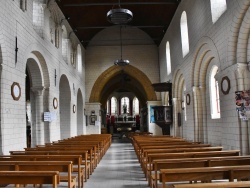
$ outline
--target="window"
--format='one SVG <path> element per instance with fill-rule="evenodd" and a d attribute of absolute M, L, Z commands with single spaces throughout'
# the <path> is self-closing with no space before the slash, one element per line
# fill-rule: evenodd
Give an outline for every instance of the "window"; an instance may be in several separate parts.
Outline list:
<path fill-rule="evenodd" d="M 79 73 L 82 73 L 82 53 L 80 44 L 78 44 L 77 47 L 77 69 Z"/>
<path fill-rule="evenodd" d="M 67 63 L 68 55 L 69 51 L 68 53 L 68 42 L 69 40 L 67 38 L 67 31 L 65 26 L 63 24 L 62 29 L 62 54 L 63 58 L 66 62 Z"/>
<path fill-rule="evenodd" d="M 168 76 L 171 72 L 171 65 L 170 50 L 170 46 L 168 41 L 166 44 L 166 56 L 167 70 L 167 74 Z"/>
<path fill-rule="evenodd" d="M 211 13 L 212 17 L 212 21 L 214 24 L 227 9 L 227 7 L 226 0 L 210 0 L 211 6 Z"/>
<path fill-rule="evenodd" d="M 112 97 L 111 100 L 111 115 L 117 114 L 117 99 L 114 97 Z"/>
<path fill-rule="evenodd" d="M 27 0 L 20 0 L 20 7 L 23 11 L 27 11 Z"/>
<path fill-rule="evenodd" d="M 122 114 L 126 113 L 130 113 L 129 110 L 130 106 L 129 105 L 129 98 L 127 97 L 123 97 L 121 100 L 121 110 Z"/>
<path fill-rule="evenodd" d="M 210 101 L 211 113 L 211 117 L 212 119 L 216 119 L 220 118 L 220 105 L 219 92 L 218 81 L 216 81 L 215 76 L 217 74 L 218 68 L 217 66 L 214 66 L 211 71 L 210 78 Z"/>
<path fill-rule="evenodd" d="M 180 24 L 181 30 L 181 35 L 182 47 L 183 57 L 185 57 L 189 52 L 189 41 L 188 32 L 187 17 L 186 12 L 184 11 L 181 16 Z"/>
<path fill-rule="evenodd" d="M 136 96 L 133 100 L 133 115 L 138 115 L 139 113 L 139 101 L 137 97 Z"/>
<path fill-rule="evenodd" d="M 33 3 L 33 27 L 36 32 L 43 38 L 44 36 L 44 11 L 43 4 L 37 0 L 34 0 Z"/>

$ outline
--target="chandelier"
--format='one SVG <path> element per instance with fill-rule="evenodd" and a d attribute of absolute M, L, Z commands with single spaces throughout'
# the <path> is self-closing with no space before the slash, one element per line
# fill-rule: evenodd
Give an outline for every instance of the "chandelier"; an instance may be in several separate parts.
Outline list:
<path fill-rule="evenodd" d="M 116 25 L 120 25 L 120 38 L 121 54 L 121 58 L 116 60 L 115 61 L 114 63 L 115 65 L 124 66 L 129 64 L 129 60 L 124 60 L 122 57 L 122 35 L 121 33 L 122 25 L 124 25 L 131 21 L 133 17 L 133 15 L 131 11 L 127 9 L 121 8 L 120 4 L 120 0 L 119 0 L 118 4 L 119 8 L 109 10 L 107 14 L 107 18 L 109 22 L 114 24 Z"/>
<path fill-rule="evenodd" d="M 107 14 L 107 18 L 109 22 L 114 24 L 117 25 L 121 25 L 126 24 L 132 20 L 133 16 L 133 15 L 131 11 L 127 9 L 121 8 L 120 4 L 120 0 L 119 1 L 119 8 L 109 10 Z"/>

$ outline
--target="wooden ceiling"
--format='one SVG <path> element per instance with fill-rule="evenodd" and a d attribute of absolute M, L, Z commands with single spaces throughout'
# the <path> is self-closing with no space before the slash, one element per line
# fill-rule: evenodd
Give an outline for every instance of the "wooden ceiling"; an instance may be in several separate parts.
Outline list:
<path fill-rule="evenodd" d="M 109 1 L 101 0 L 55 0 L 66 18 L 70 18 L 68 21 L 75 33 L 81 43 L 82 42 L 83 46 L 87 47 L 92 38 L 99 32 L 103 29 L 113 26 L 113 24 L 107 21 L 107 12 L 114 8 L 119 8 L 119 3 L 121 8 L 128 9 L 133 13 L 133 17 L 132 21 L 127 24 L 131 26 L 139 28 L 145 32 L 150 36 L 157 46 L 159 45 L 171 21 L 180 2 L 180 0 L 107 0 Z"/>

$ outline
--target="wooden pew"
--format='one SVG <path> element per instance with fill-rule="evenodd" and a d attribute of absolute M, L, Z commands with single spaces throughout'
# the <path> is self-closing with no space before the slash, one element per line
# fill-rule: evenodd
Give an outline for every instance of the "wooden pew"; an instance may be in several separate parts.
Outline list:
<path fill-rule="evenodd" d="M 168 159 L 187 158 L 194 158 L 209 157 L 213 157 L 232 156 L 238 156 L 240 155 L 240 151 L 238 150 L 229 150 L 225 151 L 212 151 L 198 152 L 194 152 L 176 153 L 150 153 L 147 155 L 147 159 L 143 164 L 143 168 L 145 175 L 145 176 L 147 179 L 150 173 L 149 171 L 152 171 L 153 169 L 152 165 L 154 160 L 161 159 Z"/>
<path fill-rule="evenodd" d="M 166 183 L 173 182 L 194 181 L 210 182 L 213 180 L 227 180 L 231 182 L 235 179 L 239 180 L 244 179 L 249 179 L 250 177 L 250 165 L 245 165 L 241 166 L 226 166 L 212 167 L 194 168 L 190 168 L 168 169 L 161 169 L 160 172 L 160 180 L 162 183 L 162 188 L 167 188 L 167 187 Z"/>
<path fill-rule="evenodd" d="M 182 148 L 181 146 L 177 148 L 165 149 L 144 149 L 142 153 L 142 157 L 141 162 L 144 163 L 147 159 L 149 154 L 153 154 L 168 153 L 175 153 L 192 152 L 197 152 L 214 151 L 220 151 L 224 148 L 222 147 L 205 147 L 191 148 L 185 147 L 187 148 Z M 142 163 L 141 165 L 143 165 Z"/>
<path fill-rule="evenodd" d="M 238 187 L 243 188 L 249 188 L 250 186 L 250 181 L 244 181 L 240 182 L 221 182 L 209 183 L 205 183 L 189 184 L 177 184 L 166 186 L 169 188 L 240 188 Z"/>
<path fill-rule="evenodd" d="M 86 182 L 90 175 L 90 166 L 87 160 L 88 158 L 88 151 L 70 150 L 72 151 L 10 151 L 10 154 L 13 155 L 81 155 L 83 160 L 82 165 L 84 165 L 85 169 L 85 180 Z"/>
<path fill-rule="evenodd" d="M 68 182 L 68 188 L 75 188 L 76 186 L 76 180 L 77 176 L 73 176 L 72 173 L 73 168 L 72 166 L 72 162 L 70 161 L 0 161 L 0 171 L 47 171 L 53 171 L 66 172 L 67 174 L 66 176 L 61 174 L 59 174 L 61 183 L 62 182 Z"/>
<path fill-rule="evenodd" d="M 0 162 L 3 161 L 72 161 L 73 165 L 75 165 L 78 167 L 73 167 L 73 171 L 78 173 L 78 186 L 79 188 L 84 186 L 84 178 L 85 170 L 83 166 L 82 168 L 82 156 L 80 155 L 4 155 L 0 156 Z"/>
<path fill-rule="evenodd" d="M 212 147 L 208 144 L 186 144 L 188 145 L 182 144 L 184 145 L 151 145 L 141 146 L 140 149 L 139 153 L 137 155 L 139 159 L 140 162 L 141 160 L 141 159 L 143 156 L 144 151 L 150 149 L 165 149 L 178 148 L 182 147 L 180 148 L 195 148 L 208 147 Z"/>
<path fill-rule="evenodd" d="M 53 188 L 57 188 L 57 184 L 58 185 L 60 180 L 58 171 L 40 171 L 42 172 L 36 171 L 0 171 L 0 184 L 52 184 Z"/>
<path fill-rule="evenodd" d="M 42 147 L 29 148 L 25 148 L 25 151 L 71 151 L 69 150 L 78 151 L 78 150 L 80 151 L 84 150 L 85 152 L 87 149 L 88 153 L 88 159 L 87 159 L 90 163 L 90 174 L 92 174 L 92 173 L 96 167 L 97 164 L 95 163 L 98 162 L 94 159 L 96 159 L 94 155 L 95 151 L 95 147 L 93 146 L 85 146 L 67 145 L 52 145 L 48 146 Z"/>
<path fill-rule="evenodd" d="M 157 182 L 159 179 L 159 173 L 160 169 L 166 169 L 183 168 L 187 168 L 206 167 L 227 166 L 229 166 L 250 165 L 250 156 L 232 156 L 228 157 L 217 157 L 197 158 L 188 158 L 178 159 L 158 160 L 154 160 L 153 163 L 153 173 L 152 175 L 150 170 L 149 179 L 151 187 L 153 187 L 157 188 L 158 186 Z"/>
<path fill-rule="evenodd" d="M 211 156 L 211 154 L 216 154 L 216 152 L 219 152 L 219 155 L 223 155 L 224 153 L 228 154 L 228 151 L 221 151 L 219 150 L 223 148 L 220 147 L 207 147 L 203 148 L 178 148 L 170 150 L 158 150 L 158 152 L 155 150 L 149 150 L 153 152 L 146 152 L 145 155 L 146 155 L 142 161 L 141 165 L 143 170 L 146 176 L 148 171 L 152 170 L 151 166 L 153 159 L 157 159 L 155 158 L 162 159 L 169 157 L 167 156 L 171 157 L 172 156 L 167 154 L 175 153 L 176 154 L 172 154 L 178 158 L 178 153 L 185 153 L 187 156 L 189 152 L 191 156 L 192 155 L 205 155 Z M 237 153 L 232 153 L 235 155 L 240 155 Z M 180 152 L 175 152 L 175 151 L 179 151 Z M 180 157 L 182 156 L 181 154 Z M 218 149 L 219 151 L 217 151 Z M 231 155 L 230 153 L 229 155 Z M 197 156 L 193 156 L 195 157 Z M 237 151 L 238 153 L 238 150 Z M 211 152 L 213 153 L 210 153 Z"/>

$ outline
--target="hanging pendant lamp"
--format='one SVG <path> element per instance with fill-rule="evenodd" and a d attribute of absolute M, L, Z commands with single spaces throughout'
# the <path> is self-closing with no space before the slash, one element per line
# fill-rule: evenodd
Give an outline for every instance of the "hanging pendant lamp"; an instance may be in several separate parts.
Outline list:
<path fill-rule="evenodd" d="M 117 25 L 122 25 L 126 24 L 131 21 L 133 17 L 133 13 L 129 10 L 127 9 L 121 8 L 120 4 L 120 0 L 119 1 L 119 8 L 109 10 L 107 14 L 107 18 L 109 22 L 114 24 Z"/>
<path fill-rule="evenodd" d="M 122 57 L 122 36 L 121 32 L 122 26 L 120 26 L 120 40 L 121 54 L 121 58 L 116 60 L 115 60 L 114 64 L 120 66 L 130 65 L 129 64 L 129 60 L 124 60 Z"/>

